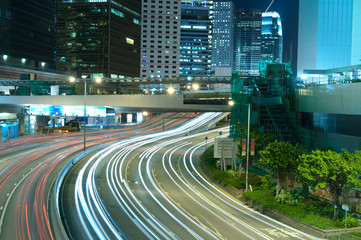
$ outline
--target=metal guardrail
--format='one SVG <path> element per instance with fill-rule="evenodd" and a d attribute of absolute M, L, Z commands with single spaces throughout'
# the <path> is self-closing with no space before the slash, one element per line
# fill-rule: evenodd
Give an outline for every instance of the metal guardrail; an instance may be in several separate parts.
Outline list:
<path fill-rule="evenodd" d="M 58 221 L 62 227 L 61 232 L 63 235 L 61 239 L 69 239 L 69 237 L 67 234 L 68 231 L 66 231 L 63 221 L 67 221 L 63 217 L 62 211 L 61 211 L 59 203 L 59 199 L 60 191 L 64 178 L 75 164 L 88 155 L 98 150 L 103 148 L 105 144 L 101 144 L 101 145 L 87 149 L 85 153 L 81 150 L 82 152 L 68 162 L 66 166 L 63 168 L 58 177 L 56 181 L 55 188 L 55 197 L 56 201 L 57 215 Z"/>
<path fill-rule="evenodd" d="M 361 238 L 353 235 L 348 231 L 345 231 L 345 229 L 335 229 L 331 227 L 327 226 L 326 227 L 325 235 L 326 239 L 333 240 L 361 240 Z"/>

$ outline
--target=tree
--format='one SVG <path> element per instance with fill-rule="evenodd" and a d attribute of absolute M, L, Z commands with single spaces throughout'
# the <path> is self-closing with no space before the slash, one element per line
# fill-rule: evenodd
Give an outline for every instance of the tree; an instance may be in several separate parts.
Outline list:
<path fill-rule="evenodd" d="M 285 186 L 285 184 L 287 177 L 294 178 L 298 167 L 298 160 L 299 156 L 303 154 L 303 148 L 298 144 L 294 146 L 290 143 L 280 142 L 276 140 L 268 145 L 264 150 L 260 151 L 261 158 L 259 163 L 265 166 L 270 168 L 273 172 L 273 174 L 277 176 L 277 188 L 276 195 L 278 195 L 281 188 Z"/>
<path fill-rule="evenodd" d="M 257 156 L 258 152 L 262 149 L 266 147 L 269 143 L 274 142 L 277 138 L 275 135 L 267 133 L 263 133 L 258 129 L 260 129 L 259 125 L 255 124 L 250 126 L 250 138 L 256 139 L 255 140 L 255 156 Z M 247 123 L 243 123 L 242 125 L 237 122 L 235 122 L 236 128 L 239 135 L 236 139 L 236 140 L 241 141 L 241 142 L 238 146 L 238 152 L 237 157 L 241 159 L 241 163 L 239 167 L 239 171 L 238 176 L 240 177 L 244 166 L 246 165 L 246 156 L 242 156 L 242 141 L 240 140 L 248 138 L 247 137 L 248 129 L 248 127 Z M 250 156 L 249 162 L 249 166 L 252 166 L 252 157 Z"/>
<path fill-rule="evenodd" d="M 312 188 L 317 189 L 328 187 L 329 191 L 332 196 L 335 205 L 339 205 L 339 199 L 341 195 L 356 186 L 361 186 L 359 178 L 359 174 L 361 169 L 361 153 L 358 151 L 352 154 L 344 150 L 341 154 L 330 150 L 324 151 L 316 150 L 309 154 L 303 154 L 300 158 L 300 162 L 298 168 L 301 180 L 309 184 Z M 335 207 L 334 216 L 335 221 L 337 218 L 337 210 Z"/>

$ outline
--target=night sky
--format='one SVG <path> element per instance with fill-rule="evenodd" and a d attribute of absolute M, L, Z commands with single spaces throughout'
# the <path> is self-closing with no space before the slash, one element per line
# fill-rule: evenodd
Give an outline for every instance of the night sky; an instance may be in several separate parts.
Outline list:
<path fill-rule="evenodd" d="M 296 73 L 297 55 L 298 21 L 298 10 L 299 0 L 275 0 L 274 2 L 268 11 L 275 11 L 279 13 L 281 17 L 283 32 L 284 43 L 283 50 L 283 62 L 290 62 L 290 46 L 292 42 L 292 64 L 293 72 Z M 272 1 L 273 0 L 233 0 L 238 10 L 239 9 L 260 9 L 264 12 Z"/>

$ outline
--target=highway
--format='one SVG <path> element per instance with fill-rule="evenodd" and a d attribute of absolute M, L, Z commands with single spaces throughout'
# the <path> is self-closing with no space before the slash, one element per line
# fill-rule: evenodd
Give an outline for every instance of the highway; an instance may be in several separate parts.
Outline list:
<path fill-rule="evenodd" d="M 0 239 L 64 239 L 63 227 L 57 213 L 57 200 L 54 193 L 54 184 L 58 177 L 59 173 L 63 168 L 70 161 L 77 155 L 83 151 L 83 133 L 69 133 L 65 134 L 20 138 L 1 143 L 0 148 Z M 87 149 L 107 143 L 130 137 L 141 133 L 145 134 L 162 130 L 162 117 L 159 117 L 142 125 L 121 129 L 117 129 L 87 132 Z M 185 121 L 185 119 L 166 119 L 165 129 L 173 127 Z M 167 118 L 170 114 L 164 116 Z"/>
<path fill-rule="evenodd" d="M 61 196 L 61 210 L 63 222 L 69 238 L 74 239 L 317 239 L 317 238 L 269 218 L 244 206 L 240 201 L 227 194 L 208 181 L 201 172 L 200 161 L 200 155 L 205 149 L 205 136 L 209 137 L 208 144 L 218 135 L 219 129 L 193 134 L 188 133 L 198 128 L 213 118 L 218 117 L 211 113 L 207 113 L 177 128 L 163 132 L 142 135 L 121 140 L 104 148 L 79 162 L 71 171 L 65 180 Z M 228 132 L 227 128 L 221 130 Z"/>

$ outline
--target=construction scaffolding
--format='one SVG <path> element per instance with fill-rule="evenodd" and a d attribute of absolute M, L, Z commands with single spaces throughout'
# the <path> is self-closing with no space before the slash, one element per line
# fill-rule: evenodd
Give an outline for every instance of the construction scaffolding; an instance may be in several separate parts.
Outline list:
<path fill-rule="evenodd" d="M 232 96 L 234 103 L 231 113 L 231 136 L 234 137 L 238 136 L 236 125 L 237 123 L 242 124 L 247 123 L 247 105 L 251 103 L 251 124 L 258 124 L 262 128 L 264 132 L 273 134 L 277 136 L 279 140 L 284 141 L 297 142 L 296 133 L 296 119 L 293 89 L 293 74 L 289 63 L 282 63 L 260 62 L 259 66 L 260 70 L 261 76 L 240 77 L 237 73 L 233 75 L 231 84 Z"/>

